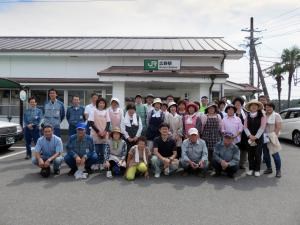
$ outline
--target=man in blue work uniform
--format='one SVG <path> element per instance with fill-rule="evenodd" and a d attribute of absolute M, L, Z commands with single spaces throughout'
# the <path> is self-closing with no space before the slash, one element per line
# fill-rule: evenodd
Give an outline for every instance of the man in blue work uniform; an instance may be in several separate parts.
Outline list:
<path fill-rule="evenodd" d="M 86 127 L 85 123 L 79 123 L 76 128 L 77 134 L 71 136 L 67 144 L 67 153 L 64 158 L 66 163 L 71 169 L 68 175 L 70 176 L 75 174 L 76 179 L 87 178 L 87 174 L 91 172 L 91 165 L 98 163 L 98 156 L 96 152 L 95 152 L 93 140 L 90 136 L 85 133 Z M 84 171 L 85 168 L 85 173 Z"/>
<path fill-rule="evenodd" d="M 49 92 L 49 96 L 50 100 L 45 104 L 44 123 L 44 125 L 50 125 L 52 126 L 54 130 L 54 134 L 59 137 L 61 136 L 60 127 L 61 122 L 62 122 L 65 117 L 65 113 L 64 104 L 60 101 L 57 98 L 57 91 L 54 89 L 50 89 Z"/>
<path fill-rule="evenodd" d="M 26 155 L 25 159 L 30 159 L 32 155 L 31 150 L 31 146 L 32 140 L 36 146 L 37 141 L 40 136 L 40 132 L 39 130 L 41 121 L 43 116 L 42 114 L 42 110 L 41 110 L 36 107 L 37 105 L 35 97 L 31 97 L 28 99 L 29 107 L 25 112 L 24 115 L 24 133 L 26 145 Z"/>
<path fill-rule="evenodd" d="M 72 98 L 72 103 L 73 105 L 67 109 L 66 117 L 69 124 L 69 137 L 75 134 L 76 134 L 76 127 L 78 123 L 82 123 L 85 122 L 85 117 L 84 112 L 85 110 L 83 106 L 80 106 L 80 100 L 79 96 L 74 95 Z"/>

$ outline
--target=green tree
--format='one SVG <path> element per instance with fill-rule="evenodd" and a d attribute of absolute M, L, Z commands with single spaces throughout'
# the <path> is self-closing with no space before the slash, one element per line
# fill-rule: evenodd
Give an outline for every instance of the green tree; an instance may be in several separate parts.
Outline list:
<path fill-rule="evenodd" d="M 288 73 L 288 107 L 290 107 L 291 88 L 292 84 L 292 80 L 297 67 L 299 67 L 300 63 L 300 49 L 296 46 L 294 46 L 289 49 L 284 49 L 282 55 L 281 54 L 282 63 L 285 65 L 283 66 L 284 70 Z"/>
<path fill-rule="evenodd" d="M 281 97 L 282 85 L 282 81 L 284 78 L 282 74 L 286 72 L 285 71 L 283 67 L 280 63 L 275 63 L 271 69 L 268 73 L 269 74 L 276 80 L 278 96 L 278 110 L 280 113 L 281 109 Z"/>

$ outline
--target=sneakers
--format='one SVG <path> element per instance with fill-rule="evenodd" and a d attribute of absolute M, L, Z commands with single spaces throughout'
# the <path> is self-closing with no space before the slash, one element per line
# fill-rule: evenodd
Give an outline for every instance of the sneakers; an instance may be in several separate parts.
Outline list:
<path fill-rule="evenodd" d="M 77 170 L 74 175 L 75 177 L 75 179 L 87 179 L 88 175 L 88 173 L 83 173 L 83 171 L 81 170 Z"/>
<path fill-rule="evenodd" d="M 273 168 L 267 168 L 264 172 L 264 174 L 271 174 L 273 172 L 272 169 Z"/>
<path fill-rule="evenodd" d="M 259 177 L 260 176 L 260 172 L 259 171 L 255 171 L 254 174 L 255 177 Z"/>
<path fill-rule="evenodd" d="M 94 164 L 91 166 L 91 170 L 94 171 L 98 171 L 100 169 L 100 165 L 98 164 Z"/>
<path fill-rule="evenodd" d="M 112 178 L 113 176 L 112 175 L 112 171 L 110 170 L 109 169 L 106 173 L 106 177 L 108 178 Z"/>
<path fill-rule="evenodd" d="M 169 168 L 165 168 L 164 171 L 164 175 L 168 176 L 170 173 L 170 172 Z"/>
<path fill-rule="evenodd" d="M 254 171 L 252 170 L 248 170 L 250 171 L 246 172 L 246 175 L 251 176 L 253 175 Z"/>
<path fill-rule="evenodd" d="M 160 173 L 155 173 L 154 176 L 156 178 L 160 178 Z"/>
<path fill-rule="evenodd" d="M 277 178 L 281 178 L 281 171 L 279 170 L 277 171 L 276 172 L 276 176 Z"/>

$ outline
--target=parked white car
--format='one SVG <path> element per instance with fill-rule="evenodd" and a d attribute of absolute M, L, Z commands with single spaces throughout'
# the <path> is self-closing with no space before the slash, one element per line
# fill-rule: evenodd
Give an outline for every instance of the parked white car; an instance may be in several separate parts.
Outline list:
<path fill-rule="evenodd" d="M 15 143 L 23 138 L 23 130 L 21 126 L 21 125 L 14 123 L 2 121 L 0 121 L 0 150 L 5 150 L 12 146 Z"/>
<path fill-rule="evenodd" d="M 281 132 L 279 136 L 281 138 L 292 140 L 295 145 L 300 146 L 300 108 L 290 108 L 280 112 L 280 115 L 282 119 L 282 128 Z"/>

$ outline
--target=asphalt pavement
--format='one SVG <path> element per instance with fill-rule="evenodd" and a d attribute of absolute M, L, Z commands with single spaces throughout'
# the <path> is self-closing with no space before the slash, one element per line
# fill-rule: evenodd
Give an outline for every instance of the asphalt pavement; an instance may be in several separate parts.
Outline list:
<path fill-rule="evenodd" d="M 8 151 L 0 151 L 0 225 L 120 225 L 130 224 L 147 225 L 203 225 L 300 225 L 300 181 L 299 177 L 300 171 L 300 148 L 283 141 L 283 149 L 281 153 L 282 161 L 282 179 L 274 178 L 275 174 L 261 176 L 257 178 L 253 177 L 246 177 L 244 171 L 240 171 L 235 179 L 224 177 L 208 177 L 204 179 L 191 175 L 185 178 L 178 175 L 156 179 L 151 177 L 148 181 L 141 177 L 130 183 L 122 178 L 107 179 L 104 174 L 93 174 L 86 180 L 79 181 L 67 176 L 68 168 L 64 165 L 60 175 L 46 179 L 40 177 L 38 168 L 34 167 L 29 160 L 24 160 L 24 148 L 19 146 Z"/>

